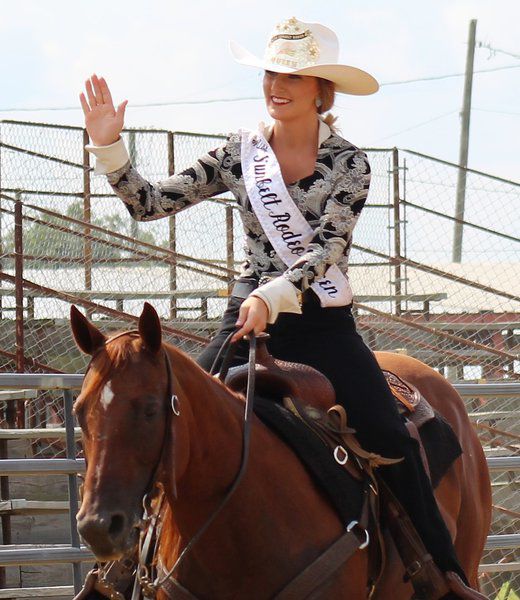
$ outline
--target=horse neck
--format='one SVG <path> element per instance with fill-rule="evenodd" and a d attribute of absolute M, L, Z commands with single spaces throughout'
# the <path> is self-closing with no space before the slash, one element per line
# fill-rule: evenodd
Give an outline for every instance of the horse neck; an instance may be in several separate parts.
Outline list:
<path fill-rule="evenodd" d="M 243 405 L 238 397 L 217 380 L 204 371 L 188 357 L 168 346 L 173 371 L 175 392 L 180 400 L 180 416 L 174 418 L 172 429 L 175 455 L 176 486 L 180 497 L 210 498 L 229 486 L 239 467 L 243 426 Z"/>

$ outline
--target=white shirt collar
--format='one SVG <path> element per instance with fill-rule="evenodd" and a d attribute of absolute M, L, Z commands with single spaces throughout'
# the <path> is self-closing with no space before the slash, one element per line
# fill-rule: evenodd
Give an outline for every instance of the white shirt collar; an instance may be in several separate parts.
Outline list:
<path fill-rule="evenodd" d="M 326 124 L 321 116 L 318 116 L 319 123 L 318 140 L 318 148 L 322 145 L 324 141 L 330 137 L 331 133 L 330 127 Z M 263 122 L 259 122 L 258 128 L 267 141 L 269 141 L 273 131 L 274 124 L 267 125 Z"/>

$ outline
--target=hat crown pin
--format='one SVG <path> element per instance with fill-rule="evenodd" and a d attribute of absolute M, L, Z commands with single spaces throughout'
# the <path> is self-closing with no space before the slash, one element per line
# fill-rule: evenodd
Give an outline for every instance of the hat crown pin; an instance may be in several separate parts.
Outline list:
<path fill-rule="evenodd" d="M 291 18 L 276 25 L 275 31 L 270 40 L 265 53 L 265 59 L 273 63 L 287 66 L 297 69 L 315 65 L 320 55 L 320 48 L 309 28 L 292 16 Z"/>

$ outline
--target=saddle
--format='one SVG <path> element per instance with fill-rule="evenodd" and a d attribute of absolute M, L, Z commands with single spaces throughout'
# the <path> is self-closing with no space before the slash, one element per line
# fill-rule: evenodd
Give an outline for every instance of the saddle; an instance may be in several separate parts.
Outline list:
<path fill-rule="evenodd" d="M 312 410 L 310 406 L 327 410 L 335 404 L 336 396 L 332 385 L 326 376 L 315 369 L 306 365 L 279 360 L 270 355 L 265 344 L 266 338 L 260 336 L 258 340 L 256 374 L 256 389 L 258 394 L 267 397 L 296 399 L 299 404 L 306 406 L 306 410 Z M 387 370 L 382 370 L 395 399 L 399 413 L 405 418 L 405 423 L 409 432 L 419 443 L 422 461 L 427 474 L 432 480 L 425 448 L 418 432 L 423 425 L 435 418 L 435 412 L 429 403 L 414 385 L 405 381 L 396 374 Z M 225 381 L 226 385 L 235 391 L 243 392 L 247 384 L 247 365 L 230 368 Z"/>

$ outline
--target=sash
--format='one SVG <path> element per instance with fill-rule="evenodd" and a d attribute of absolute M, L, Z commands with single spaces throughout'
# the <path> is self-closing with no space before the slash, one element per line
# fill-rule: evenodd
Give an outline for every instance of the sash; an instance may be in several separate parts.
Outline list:
<path fill-rule="evenodd" d="M 290 196 L 283 179 L 278 161 L 271 147 L 260 133 L 241 129 L 241 165 L 246 189 L 253 209 L 265 233 L 280 259 L 289 267 L 305 253 L 310 242 L 314 236 L 314 232 Z M 313 283 L 311 287 L 318 296 L 322 307 L 344 306 L 352 302 L 352 292 L 348 279 L 335 264 L 328 267 L 324 276 Z"/>

